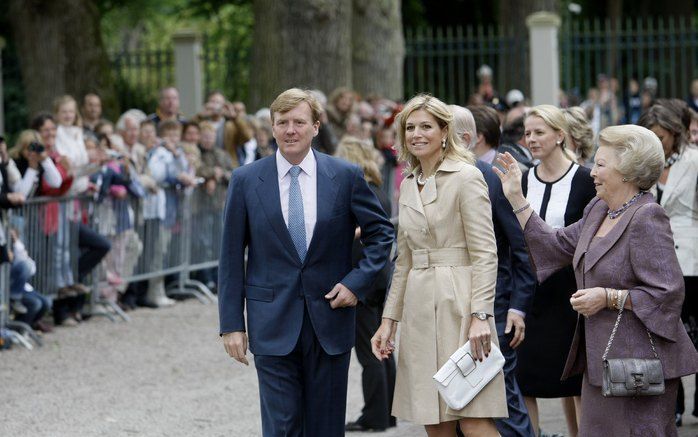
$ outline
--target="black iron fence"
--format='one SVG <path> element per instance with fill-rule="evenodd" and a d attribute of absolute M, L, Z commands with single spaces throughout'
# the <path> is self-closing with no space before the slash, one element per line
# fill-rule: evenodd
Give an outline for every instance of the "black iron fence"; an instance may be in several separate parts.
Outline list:
<path fill-rule="evenodd" d="M 517 38 L 510 30 L 492 26 L 458 26 L 432 28 L 406 29 L 405 34 L 406 53 L 404 66 L 405 94 L 406 99 L 419 92 L 428 92 L 450 102 L 465 104 L 471 94 L 475 92 L 478 85 L 476 72 L 481 65 L 486 64 L 493 69 L 495 85 L 502 90 L 517 88 L 523 90 L 528 90 L 528 39 Z"/>
<path fill-rule="evenodd" d="M 611 20 L 565 20 L 560 31 L 559 43 L 561 88 L 585 97 L 587 90 L 595 85 L 600 73 L 618 79 L 619 93 L 623 92 L 631 78 L 655 77 L 658 84 L 657 94 L 661 97 L 686 97 L 691 80 L 698 77 L 698 19 L 690 17 L 666 18 Z M 516 87 L 529 96 L 529 38 L 515 37 L 511 30 L 493 26 L 457 26 L 453 27 L 405 29 L 404 95 L 408 97 L 423 91 L 432 93 L 450 102 L 465 103 L 478 86 L 476 71 L 483 64 L 489 65 L 494 71 L 494 84 L 501 94 Z M 135 107 L 150 112 L 157 105 L 157 92 L 161 87 L 175 83 L 173 48 L 146 48 L 111 53 L 112 66 L 116 73 L 118 94 L 122 110 Z M 202 50 L 205 92 L 221 89 L 229 99 L 245 101 L 249 85 L 251 40 L 234 35 L 222 41 L 204 36 Z M 21 90 L 8 89 L 6 97 L 6 132 L 17 132 L 24 127 L 22 105 L 15 104 Z M 2 76 L 7 76 L 14 65 L 6 61 Z"/>
<path fill-rule="evenodd" d="M 621 90 L 625 90 L 629 81 L 634 78 L 642 82 L 642 78 L 651 77 L 656 78 L 658 86 L 657 91 L 660 97 L 686 97 L 692 80 L 698 77 L 698 20 L 690 17 L 651 17 L 644 19 L 578 21 L 567 21 L 561 30 L 560 39 L 561 69 L 561 84 L 564 90 L 578 90 L 581 94 L 595 85 L 599 74 L 604 74 L 617 79 Z"/>

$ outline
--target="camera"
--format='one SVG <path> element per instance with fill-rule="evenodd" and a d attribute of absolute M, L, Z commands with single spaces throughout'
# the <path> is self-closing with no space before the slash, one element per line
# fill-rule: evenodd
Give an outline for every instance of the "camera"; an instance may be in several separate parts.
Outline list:
<path fill-rule="evenodd" d="M 28 147 L 28 150 L 39 154 L 44 152 L 46 147 L 42 144 L 37 142 L 31 142 Z"/>

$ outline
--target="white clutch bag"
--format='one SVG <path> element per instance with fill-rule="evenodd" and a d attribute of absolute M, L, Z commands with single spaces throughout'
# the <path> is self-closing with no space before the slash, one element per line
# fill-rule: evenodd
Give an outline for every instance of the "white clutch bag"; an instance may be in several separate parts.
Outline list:
<path fill-rule="evenodd" d="M 459 410 L 466 406 L 503 368 L 505 360 L 499 348 L 492 342 L 489 356 L 481 362 L 477 361 L 471 352 L 469 341 L 453 353 L 449 359 L 433 377 L 440 394 L 449 407 L 455 410 Z"/>

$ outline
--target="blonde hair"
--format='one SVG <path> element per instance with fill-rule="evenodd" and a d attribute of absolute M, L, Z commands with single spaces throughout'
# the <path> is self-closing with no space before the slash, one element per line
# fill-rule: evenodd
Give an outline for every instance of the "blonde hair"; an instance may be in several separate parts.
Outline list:
<path fill-rule="evenodd" d="M 446 146 L 442 153 L 443 158 L 449 158 L 465 162 L 474 165 L 475 161 L 475 157 L 473 153 L 465 148 L 461 141 L 457 138 L 453 125 L 453 114 L 447 105 L 438 99 L 428 94 L 419 94 L 408 101 L 400 112 L 396 117 L 395 121 L 397 126 L 398 146 L 399 152 L 398 159 L 406 164 L 405 172 L 410 172 L 419 166 L 419 161 L 415 156 L 410 153 L 408 148 L 405 144 L 405 132 L 407 119 L 414 111 L 421 110 L 425 111 L 435 118 L 439 126 L 447 130 Z"/>
<path fill-rule="evenodd" d="M 75 119 L 72 126 L 82 127 L 82 119 L 77 102 L 72 96 L 68 95 L 64 95 L 59 97 L 54 100 L 54 115 L 56 118 L 56 124 L 57 122 L 57 117 L 60 107 L 68 103 L 73 103 L 75 107 L 75 115 L 76 113 Z"/>
<path fill-rule="evenodd" d="M 552 105 L 546 105 L 539 105 L 532 108 L 526 114 L 525 119 L 534 116 L 541 118 L 547 126 L 555 131 L 563 134 L 563 138 L 561 146 L 564 148 L 569 130 L 569 124 L 562 110 Z"/>
<path fill-rule="evenodd" d="M 21 157 L 22 152 L 30 143 L 35 142 L 43 144 L 39 134 L 36 130 L 28 129 L 22 131 L 19 135 L 13 147 L 9 152 L 10 157 L 15 160 Z"/>
<path fill-rule="evenodd" d="M 341 140 L 337 148 L 335 155 L 336 156 L 350 162 L 357 164 L 362 168 L 366 181 L 379 187 L 382 183 L 382 177 L 377 162 L 379 159 L 379 152 L 369 142 L 363 141 L 358 138 L 351 136 L 344 136 Z"/>
<path fill-rule="evenodd" d="M 575 106 L 563 110 L 563 113 L 568 123 L 568 134 L 570 138 L 576 146 L 575 154 L 584 162 L 588 161 L 592 154 L 593 148 L 594 133 L 586 116 L 585 112 L 581 107 Z"/>
<path fill-rule="evenodd" d="M 309 105 L 311 110 L 313 123 L 319 122 L 322 109 L 318 101 L 313 94 L 309 91 L 296 88 L 291 88 L 281 93 L 273 102 L 270 107 L 271 119 L 273 124 L 275 113 L 285 113 L 293 109 L 305 101 Z"/>
<path fill-rule="evenodd" d="M 467 132 L 470 136 L 470 144 L 464 144 L 464 146 L 470 150 L 474 146 L 477 141 L 477 132 L 476 123 L 472 113 L 469 109 L 458 105 L 449 105 L 449 108 L 452 112 L 454 117 L 453 124 L 453 129 L 458 140 L 462 141 L 463 135 Z"/>
<path fill-rule="evenodd" d="M 635 125 L 623 125 L 604 128 L 599 134 L 599 145 L 613 148 L 620 161 L 616 168 L 619 173 L 630 182 L 634 183 L 642 190 L 647 190 L 657 182 L 664 168 L 664 153 L 662 145 L 657 136 L 647 128 Z"/>

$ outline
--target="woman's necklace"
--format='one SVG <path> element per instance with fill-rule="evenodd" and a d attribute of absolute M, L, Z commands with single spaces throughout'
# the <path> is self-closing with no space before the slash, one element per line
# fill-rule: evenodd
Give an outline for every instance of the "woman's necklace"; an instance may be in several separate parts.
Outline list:
<path fill-rule="evenodd" d="M 617 218 L 643 195 L 647 191 L 640 191 L 631 198 L 631 199 L 626 202 L 619 208 L 615 210 L 609 210 L 607 213 L 609 219 L 613 220 Z"/>
<path fill-rule="evenodd" d="M 417 184 L 421 186 L 427 185 L 426 184 L 427 182 L 434 177 L 435 174 L 433 174 L 425 179 L 421 179 L 423 178 L 423 174 L 424 173 L 420 172 L 417 177 Z"/>
<path fill-rule="evenodd" d="M 678 159 L 679 158 L 679 154 L 675 152 L 670 156 L 670 157 L 666 159 L 664 168 L 668 168 L 671 167 Z"/>

